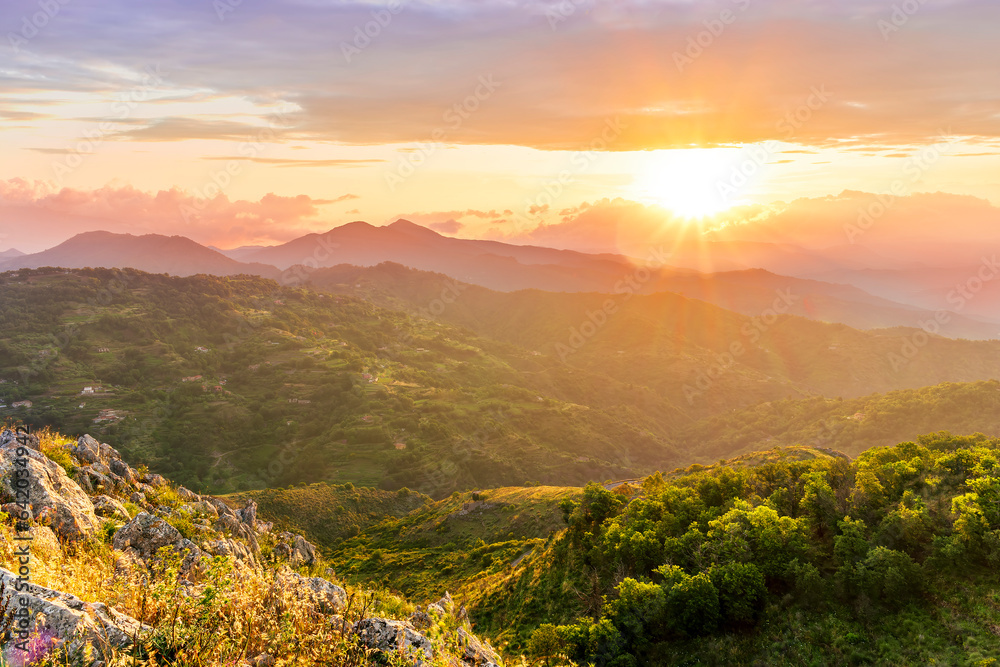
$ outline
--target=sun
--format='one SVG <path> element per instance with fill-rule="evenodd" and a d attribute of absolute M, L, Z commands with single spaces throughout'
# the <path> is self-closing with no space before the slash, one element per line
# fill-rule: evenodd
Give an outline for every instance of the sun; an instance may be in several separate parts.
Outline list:
<path fill-rule="evenodd" d="M 734 148 L 697 148 L 653 151 L 643 156 L 642 163 L 637 167 L 635 179 L 628 194 L 638 200 L 659 205 L 684 218 L 699 219 L 713 216 L 734 206 L 737 202 L 729 201 L 724 187 L 720 188 L 728 179 L 739 150 Z"/>

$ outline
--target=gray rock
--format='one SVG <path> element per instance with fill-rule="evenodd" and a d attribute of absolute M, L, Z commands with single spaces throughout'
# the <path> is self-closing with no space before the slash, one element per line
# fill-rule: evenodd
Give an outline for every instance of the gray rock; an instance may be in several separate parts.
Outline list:
<path fill-rule="evenodd" d="M 19 498 L 16 493 L 18 480 L 27 479 L 28 486 L 20 489 L 27 492 L 27 499 L 32 515 L 38 519 L 49 516 L 54 532 L 63 539 L 74 541 L 91 535 L 100 527 L 93 506 L 85 491 L 67 476 L 63 468 L 35 450 L 27 449 L 24 457 L 25 467 L 18 465 L 17 442 L 0 447 L 0 490 L 11 502 L 25 498 L 24 493 Z"/>
<path fill-rule="evenodd" d="M 294 567 L 301 565 L 312 565 L 316 559 L 316 547 L 303 538 L 303 536 L 285 532 L 277 534 L 278 542 L 273 551 L 280 557 L 285 559 Z"/>
<path fill-rule="evenodd" d="M 416 631 L 408 624 L 404 622 L 378 618 L 366 618 L 355 624 L 354 630 L 364 645 L 386 655 L 402 652 L 417 665 L 425 665 L 424 660 L 430 660 L 433 653 L 433 645 L 429 639 Z"/>
<path fill-rule="evenodd" d="M 313 603 L 317 612 L 324 614 L 337 614 L 345 608 L 347 600 L 347 593 L 343 588 L 319 577 L 305 577 L 286 568 L 278 575 L 282 585 L 291 590 L 297 590 Z"/>
<path fill-rule="evenodd" d="M 167 485 L 167 480 L 162 476 L 158 474 L 146 473 L 142 477 L 140 481 L 153 487 L 158 487 Z"/>
<path fill-rule="evenodd" d="M 201 499 L 199 495 L 180 485 L 177 489 L 177 493 L 180 498 L 185 501 L 197 501 Z"/>
<path fill-rule="evenodd" d="M 473 665 L 477 667 L 495 667 L 500 664 L 501 660 L 498 654 L 488 645 L 467 631 L 463 627 L 459 627 L 458 632 L 458 642 L 463 651 L 462 658 L 465 663 Z"/>
<path fill-rule="evenodd" d="M 214 526 L 217 531 L 244 539 L 251 548 L 255 554 L 261 552 L 255 531 L 237 518 L 235 514 L 227 514 L 225 515 L 220 515 Z"/>
<path fill-rule="evenodd" d="M 415 628 L 419 630 L 424 630 L 430 627 L 433 623 L 432 617 L 426 612 L 418 610 L 408 617 L 408 622 Z"/>
<path fill-rule="evenodd" d="M 191 505 L 193 511 L 198 514 L 206 515 L 213 518 L 218 518 L 218 511 L 215 506 L 205 500 L 201 500 Z"/>
<path fill-rule="evenodd" d="M 126 463 L 120 460 L 115 459 L 108 464 L 111 472 L 122 478 L 124 482 L 133 487 L 138 481 L 137 475 L 131 467 Z"/>
<path fill-rule="evenodd" d="M 233 509 L 221 499 L 210 496 L 205 496 L 204 501 L 209 503 L 215 507 L 219 516 L 236 516 L 236 515 Z"/>
<path fill-rule="evenodd" d="M 17 440 L 19 436 L 24 438 L 25 441 L 24 446 L 35 451 L 40 451 L 40 444 L 37 435 L 33 434 L 20 434 L 11 429 L 4 429 L 0 435 L 0 447 L 11 447 L 16 449 L 21 443 Z"/>
<path fill-rule="evenodd" d="M 233 539 L 220 539 L 206 542 L 203 546 L 205 551 L 213 556 L 230 557 L 240 562 L 250 565 L 257 563 L 254 553 L 250 547 L 241 541 Z"/>
<path fill-rule="evenodd" d="M 95 463 L 99 462 L 107 465 L 113 460 L 120 460 L 121 457 L 118 451 L 109 445 L 100 442 L 88 434 L 80 437 L 76 445 L 71 451 L 79 460 L 88 463 Z"/>
<path fill-rule="evenodd" d="M 245 506 L 236 512 L 237 515 L 240 520 L 252 528 L 256 528 L 257 518 L 257 513 L 258 505 L 253 499 L 247 499 Z"/>
<path fill-rule="evenodd" d="M 143 511 L 119 529 L 112 538 L 112 545 L 115 549 L 126 552 L 133 551 L 143 562 L 150 563 L 161 548 L 170 547 L 177 553 L 183 554 L 180 568 L 182 573 L 190 572 L 200 561 L 201 551 L 194 543 L 184 537 L 164 520 Z"/>
<path fill-rule="evenodd" d="M 145 494 L 141 492 L 137 491 L 130 494 L 129 501 L 138 505 L 144 505 L 147 501 Z"/>
<path fill-rule="evenodd" d="M 44 619 L 44 626 L 36 628 L 42 632 L 48 632 L 61 643 L 68 642 L 71 650 L 79 649 L 86 642 L 90 642 L 101 658 L 105 657 L 101 652 L 104 647 L 113 647 L 120 650 L 130 646 L 133 637 L 152 631 L 150 627 L 101 603 L 85 602 L 73 595 L 29 583 L 25 590 L 16 593 L 17 575 L 0 567 L 0 579 L 5 584 L 6 596 L 4 606 L 16 611 L 21 608 L 21 599 L 25 600 L 28 613 L 28 634 L 33 633 L 40 619 Z M 16 629 L 14 641 L 18 640 Z"/>
<path fill-rule="evenodd" d="M 110 476 L 110 470 L 101 464 L 91 464 L 74 469 L 73 478 L 83 489 L 92 494 L 99 494 L 116 490 L 116 484 Z M 102 472 L 102 468 L 107 472 Z"/>
<path fill-rule="evenodd" d="M 101 495 L 93 498 L 93 502 L 95 514 L 100 517 L 119 519 L 127 522 L 131 518 L 127 510 L 122 503 L 115 499 L 105 495 Z"/>

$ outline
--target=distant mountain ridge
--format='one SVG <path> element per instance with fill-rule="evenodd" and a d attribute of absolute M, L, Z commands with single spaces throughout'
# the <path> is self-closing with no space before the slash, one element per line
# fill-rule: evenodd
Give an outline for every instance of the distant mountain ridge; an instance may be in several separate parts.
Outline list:
<path fill-rule="evenodd" d="M 379 228 L 364 222 L 352 222 L 323 233 L 309 234 L 277 246 L 244 246 L 227 250 L 208 247 L 182 236 L 116 234 L 108 232 L 84 232 L 44 252 L 0 259 L 0 271 L 48 266 L 71 268 L 99 267 L 124 268 L 183 276 L 202 274 L 226 276 L 245 274 L 270 278 L 291 286 L 309 281 L 328 282 L 337 274 L 349 275 L 352 267 L 375 267 L 390 262 L 416 270 L 442 274 L 462 282 L 501 292 L 536 289 L 557 293 L 649 294 L 669 292 L 704 301 L 744 315 L 756 316 L 768 309 L 778 292 L 795 295 L 789 313 L 824 322 L 835 322 L 862 329 L 916 327 L 934 317 L 934 311 L 913 302 L 901 303 L 866 292 L 863 286 L 825 282 L 819 279 L 783 275 L 757 268 L 703 274 L 691 269 L 649 264 L 621 255 L 593 254 L 534 246 L 522 246 L 493 241 L 450 238 L 404 219 Z M 1000 324 L 953 313 L 942 335 L 979 340 L 1000 338 Z"/>
<path fill-rule="evenodd" d="M 81 233 L 58 245 L 42 252 L 20 256 L 0 263 L 0 271 L 50 266 L 68 268 L 102 267 L 107 268 L 134 268 L 151 273 L 167 273 L 179 276 L 206 274 L 223 276 L 249 274 L 276 279 L 280 273 L 276 268 L 262 264 L 239 262 L 182 236 L 167 236 L 152 234 L 138 236 L 99 231 Z"/>

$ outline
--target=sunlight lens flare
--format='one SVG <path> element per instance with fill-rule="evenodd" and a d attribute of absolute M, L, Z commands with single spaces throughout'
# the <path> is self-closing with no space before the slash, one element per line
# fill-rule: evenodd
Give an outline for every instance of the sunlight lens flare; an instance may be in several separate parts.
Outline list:
<path fill-rule="evenodd" d="M 630 195 L 645 202 L 658 205 L 669 210 L 679 217 L 691 219 L 700 219 L 713 216 L 730 208 L 737 203 L 728 198 L 720 184 L 727 181 L 740 152 L 738 148 L 722 148 L 702 149 L 697 148 L 656 151 L 651 152 L 637 172 L 634 183 L 630 189 Z"/>

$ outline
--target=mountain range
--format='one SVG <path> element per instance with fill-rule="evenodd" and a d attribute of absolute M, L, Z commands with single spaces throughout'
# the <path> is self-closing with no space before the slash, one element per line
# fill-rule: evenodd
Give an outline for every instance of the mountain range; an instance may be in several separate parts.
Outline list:
<path fill-rule="evenodd" d="M 97 267 L 134 268 L 148 272 L 182 276 L 205 274 L 225 276 L 247 274 L 276 279 L 289 286 L 306 282 L 313 271 L 345 265 L 370 267 L 389 261 L 415 269 L 443 274 L 462 282 L 504 292 L 528 289 L 570 293 L 636 294 L 673 293 L 703 301 L 752 317 L 766 312 L 778 292 L 795 295 L 787 312 L 814 320 L 841 323 L 859 329 L 918 327 L 934 319 L 936 313 L 945 313 L 947 321 L 936 333 L 953 338 L 1000 339 L 1000 281 L 987 283 L 969 299 L 945 299 L 950 285 L 970 274 L 967 268 L 929 270 L 897 265 L 878 256 L 854 252 L 846 262 L 847 250 L 833 248 L 821 256 L 793 245 L 741 243 L 740 261 L 756 258 L 758 267 L 709 272 L 665 264 L 665 260 L 685 262 L 684 248 L 659 249 L 643 260 L 612 254 L 594 254 L 489 241 L 451 238 L 403 219 L 380 228 L 361 221 L 348 223 L 322 234 L 309 234 L 276 246 L 245 246 L 229 250 L 207 247 L 181 236 L 115 234 L 108 232 L 84 232 L 50 249 L 35 254 L 0 256 L 0 271 L 48 266 L 71 268 Z M 717 243 L 718 266 L 725 266 L 733 248 Z M 866 258 L 878 266 L 894 268 L 866 268 Z"/>

